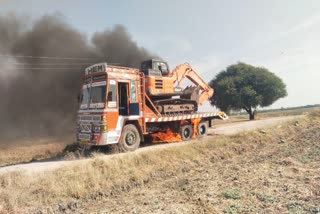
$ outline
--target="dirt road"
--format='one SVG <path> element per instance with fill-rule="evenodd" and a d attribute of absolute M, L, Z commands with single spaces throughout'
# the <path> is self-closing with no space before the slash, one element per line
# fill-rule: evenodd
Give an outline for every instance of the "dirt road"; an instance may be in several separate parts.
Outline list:
<path fill-rule="evenodd" d="M 226 135 L 235 134 L 243 131 L 247 131 L 261 128 L 265 128 L 269 126 L 274 126 L 289 120 L 293 120 L 303 116 L 288 116 L 286 117 L 280 117 L 264 119 L 259 120 L 255 121 L 248 121 L 222 124 L 210 129 L 208 132 L 208 137 L 211 137 L 215 135 Z M 37 162 L 25 164 L 19 164 L 11 166 L 3 167 L 0 168 L 0 174 L 3 173 L 15 171 L 23 171 L 29 173 L 46 171 L 47 170 L 53 170 L 61 167 L 75 165 L 75 164 L 79 165 L 82 162 L 89 161 L 92 159 L 88 158 L 88 159 L 75 160 L 69 161 L 59 161 L 41 162 Z M 175 143 L 170 144 L 162 144 L 140 148 L 137 152 L 140 152 L 151 149 L 155 149 L 159 147 L 170 146 L 178 146 L 184 144 Z M 115 154 L 113 155 L 107 155 L 103 158 L 107 159 L 115 155 L 125 155 L 123 154 Z M 189 141 L 186 143 L 191 143 L 194 141 Z"/>

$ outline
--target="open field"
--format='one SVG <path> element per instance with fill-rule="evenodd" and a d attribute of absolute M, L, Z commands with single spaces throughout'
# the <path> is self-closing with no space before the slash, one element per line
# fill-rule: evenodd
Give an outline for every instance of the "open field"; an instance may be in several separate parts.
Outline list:
<path fill-rule="evenodd" d="M 65 147 L 66 146 L 74 142 L 74 137 L 72 133 L 71 135 L 63 138 L 48 138 L 20 139 L 7 141 L 5 140 L 1 140 L 0 145 L 0 167 L 19 163 L 24 163 L 32 161 L 39 160 L 54 158 L 60 155 Z M 277 112 L 273 113 L 271 112 L 263 113 L 259 114 L 258 119 L 283 116 L 298 115 L 305 114 L 315 109 L 296 109 L 298 110 L 293 110 Z M 215 126 L 218 126 L 222 124 L 235 123 L 244 121 L 248 121 L 248 115 L 232 115 L 228 122 L 217 120 L 215 122 Z"/>
<path fill-rule="evenodd" d="M 256 118 L 257 120 L 262 119 L 273 117 L 296 116 L 294 115 L 305 115 L 315 110 L 320 109 L 319 107 L 316 107 L 312 108 L 305 108 L 291 109 L 287 109 L 274 111 L 258 112 Z M 248 120 L 248 116 L 249 117 L 247 113 L 244 113 L 240 114 L 234 114 L 230 116 L 232 122 L 243 121 L 244 121 Z"/>
<path fill-rule="evenodd" d="M 92 213 L 100 212 L 107 213 L 253 213 L 318 213 L 320 209 L 320 111 L 312 113 L 308 116 L 277 126 L 251 132 L 245 132 L 230 136 L 219 136 L 205 138 L 197 142 L 173 146 L 111 156 L 107 161 L 100 157 L 75 165 L 56 170 L 36 173 L 12 172 L 0 175 L 0 209 L 4 213 L 11 212 L 18 213 L 28 212 L 56 213 L 63 212 Z"/>
<path fill-rule="evenodd" d="M 0 167 L 14 164 L 18 163 L 22 163 L 54 157 L 61 153 L 67 144 L 71 144 L 73 141 L 72 137 L 60 139 L 48 138 L 23 139 L 16 140 L 12 140 L 3 142 L 0 145 Z"/>
<path fill-rule="evenodd" d="M 0 174 L 13 171 L 22 171 L 29 173 L 45 171 L 66 167 L 82 164 L 84 164 L 89 161 L 95 157 L 99 157 L 105 161 L 107 161 L 115 155 L 120 155 L 115 151 L 113 151 L 104 147 L 101 151 L 100 147 L 96 147 L 84 152 L 78 150 L 74 151 L 67 151 L 61 152 L 54 158 L 47 159 L 40 161 L 33 161 L 29 163 L 16 164 L 8 166 L 0 167 Z M 292 116 L 269 118 L 261 120 L 236 122 L 232 123 L 221 124 L 214 127 L 208 130 L 208 137 L 215 137 L 218 135 L 230 135 L 239 133 L 244 131 L 261 130 L 273 126 L 279 126 L 280 124 L 288 121 L 297 120 L 305 116 L 299 115 L 297 116 Z M 194 143 L 199 141 L 199 139 L 194 139 L 187 141 L 183 142 L 179 142 L 150 144 L 146 144 L 139 148 L 135 153 L 144 152 L 160 148 L 174 146 L 182 146 L 186 144 Z M 201 139 L 202 141 L 205 139 Z"/>

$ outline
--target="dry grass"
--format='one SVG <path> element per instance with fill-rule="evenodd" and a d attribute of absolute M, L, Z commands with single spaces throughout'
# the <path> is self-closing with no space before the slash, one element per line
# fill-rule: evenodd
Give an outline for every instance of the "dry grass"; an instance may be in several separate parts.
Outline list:
<path fill-rule="evenodd" d="M 319 146 L 320 132 L 320 124 L 319 111 L 310 117 L 275 128 L 260 132 L 243 133 L 229 137 L 221 136 L 215 138 L 214 142 L 208 138 L 196 143 L 160 148 L 148 151 L 123 154 L 112 156 L 107 161 L 98 158 L 80 165 L 31 175 L 20 172 L 9 173 L 0 175 L 0 210 L 5 213 L 47 206 L 54 212 L 62 211 L 67 208 L 63 204 L 68 204 L 70 209 L 75 209 L 79 201 L 85 204 L 97 198 L 110 201 L 100 206 L 114 205 L 118 202 L 126 199 L 137 200 L 126 193 L 138 191 L 145 198 L 153 191 L 166 188 L 168 192 L 160 193 L 166 195 L 171 201 L 166 203 L 173 203 L 175 199 L 170 199 L 175 194 L 180 195 L 182 191 L 188 190 L 188 181 L 184 176 L 195 180 L 199 186 L 190 187 L 191 195 L 182 199 L 187 201 L 211 188 L 214 193 L 214 197 L 210 206 L 202 201 L 190 204 L 199 212 L 223 212 L 227 213 L 248 212 L 282 213 L 287 212 L 310 212 L 317 209 L 320 202 L 319 182 L 320 178 L 319 165 L 320 150 Z M 117 206 L 117 212 L 125 212 L 123 206 Z M 209 181 L 213 184 L 207 188 L 201 190 Z M 117 201 L 114 196 L 120 195 L 121 200 Z M 152 198 L 149 200 L 154 200 L 155 195 L 151 194 Z M 213 178 L 203 180 L 207 176 Z M 92 207 L 97 209 L 96 204 Z M 144 207 L 142 211 L 149 208 Z M 71 205 L 76 201 L 76 205 Z"/>
<path fill-rule="evenodd" d="M 278 117 L 287 116 L 304 115 L 308 114 L 312 112 L 318 111 L 320 108 L 318 107 L 315 107 L 311 108 L 304 108 L 298 109 L 286 110 L 282 110 L 266 112 L 258 112 L 257 115 L 258 119 L 261 118 Z M 248 119 L 248 115 L 245 115 L 246 117 Z M 240 117 L 241 119 L 241 116 Z"/>
<path fill-rule="evenodd" d="M 22 139 L 6 141 L 0 141 L 0 167 L 3 166 L 21 163 L 29 162 L 33 160 L 37 160 L 48 159 L 56 156 L 61 153 L 66 146 L 74 141 L 71 134 L 71 136 L 60 139 L 46 138 L 30 139 Z M 305 110 L 301 110 L 293 110 L 277 112 L 259 113 L 259 117 L 262 118 L 281 116 L 293 115 L 297 115 L 305 113 Z M 238 116 L 233 114 L 230 118 L 230 122 L 238 122 L 248 120 L 248 115 L 242 115 Z M 214 123 L 215 125 L 220 124 L 225 124 L 225 121 L 215 120 Z"/>
<path fill-rule="evenodd" d="M 290 116 L 301 115 L 305 115 L 313 112 L 317 112 L 320 108 L 319 107 L 315 107 L 313 108 L 305 108 L 289 110 L 264 112 L 258 112 L 256 116 L 256 120 L 263 119 L 277 117 Z M 232 123 L 237 122 L 248 121 L 249 119 L 249 115 L 245 113 L 246 114 L 239 114 L 229 115 L 229 121 L 226 122 L 228 122 Z M 215 119 L 214 124 L 224 124 L 226 121 L 218 120 L 216 120 Z"/>
<path fill-rule="evenodd" d="M 273 117 L 286 116 L 303 115 L 309 114 L 309 113 L 317 111 L 320 109 L 319 107 L 313 107 L 311 108 L 304 108 L 288 110 L 281 110 L 277 111 L 263 112 L 258 113 L 258 117 L 264 118 Z"/>
<path fill-rule="evenodd" d="M 15 164 L 20 163 L 29 162 L 33 160 L 38 160 L 50 158 L 54 157 L 62 151 L 68 143 L 73 141 L 69 138 L 60 139 L 44 138 L 39 139 L 25 139 L 6 141 L 1 141 L 0 146 L 0 167 L 3 166 Z"/>

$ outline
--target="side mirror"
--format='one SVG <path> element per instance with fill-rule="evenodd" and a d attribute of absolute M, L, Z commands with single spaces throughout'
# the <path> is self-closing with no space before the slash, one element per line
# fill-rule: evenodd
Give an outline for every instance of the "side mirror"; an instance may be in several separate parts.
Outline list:
<path fill-rule="evenodd" d="M 77 100 L 79 104 L 81 101 L 81 97 L 79 93 L 77 96 Z"/>

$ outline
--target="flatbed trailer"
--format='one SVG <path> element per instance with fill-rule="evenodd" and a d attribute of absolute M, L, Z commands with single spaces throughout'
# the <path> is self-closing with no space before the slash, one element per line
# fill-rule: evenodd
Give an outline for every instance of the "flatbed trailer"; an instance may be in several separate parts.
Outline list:
<path fill-rule="evenodd" d="M 137 69 L 114 66 L 110 66 L 105 63 L 100 63 L 89 67 L 85 70 L 85 74 L 82 78 L 83 82 L 81 90 L 80 109 L 78 112 L 77 133 L 77 141 L 82 144 L 100 146 L 105 145 L 118 144 L 122 151 L 132 151 L 138 148 L 140 143 L 150 139 L 153 141 L 183 141 L 198 137 L 202 137 L 206 135 L 208 128 L 212 126 L 212 119 L 229 119 L 225 113 L 221 112 L 216 113 L 210 112 L 203 113 L 197 112 L 186 113 L 183 108 L 180 112 L 172 114 L 161 114 L 148 94 L 146 88 L 147 84 L 145 74 Z"/>

